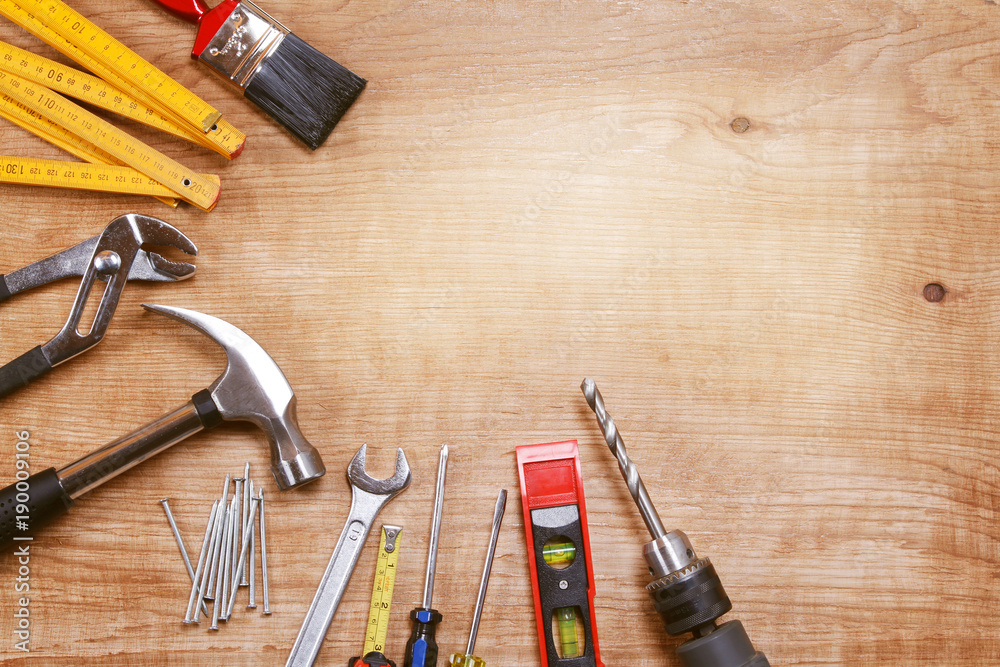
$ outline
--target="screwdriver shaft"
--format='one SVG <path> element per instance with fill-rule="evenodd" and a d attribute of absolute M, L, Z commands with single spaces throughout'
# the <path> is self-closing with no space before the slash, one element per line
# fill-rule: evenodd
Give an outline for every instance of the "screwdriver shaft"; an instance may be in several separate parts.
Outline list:
<path fill-rule="evenodd" d="M 473 619 L 466 651 L 466 655 L 473 655 L 492 566 L 500 529 L 505 510 L 507 494 L 506 489 L 502 489 L 499 494 L 496 503 L 489 546 L 480 585 Z"/>
<path fill-rule="evenodd" d="M 440 451 L 431 530 L 427 564 L 423 594 L 422 607 L 430 610 L 432 601 L 439 538 L 442 516 L 446 474 L 449 452 L 447 445 L 443 445 Z"/>
<path fill-rule="evenodd" d="M 588 404 L 595 414 L 607 444 L 617 459 L 620 471 L 647 527 L 654 541 L 666 535 L 662 522 L 651 500 L 635 465 L 628 456 L 624 444 L 613 420 L 607 412 L 603 399 L 594 381 L 588 378 L 580 385 Z"/>

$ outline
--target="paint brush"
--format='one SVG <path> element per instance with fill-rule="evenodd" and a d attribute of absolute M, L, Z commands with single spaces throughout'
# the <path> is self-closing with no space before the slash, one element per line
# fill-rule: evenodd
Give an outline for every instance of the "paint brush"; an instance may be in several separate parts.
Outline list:
<path fill-rule="evenodd" d="M 153 0 L 176 17 L 199 26 L 192 57 L 205 63 L 211 70 L 242 90 L 245 96 L 313 150 L 324 142 L 340 119 L 362 92 L 366 81 L 309 45 L 249 0 L 225 0 L 211 10 L 203 0 Z"/>

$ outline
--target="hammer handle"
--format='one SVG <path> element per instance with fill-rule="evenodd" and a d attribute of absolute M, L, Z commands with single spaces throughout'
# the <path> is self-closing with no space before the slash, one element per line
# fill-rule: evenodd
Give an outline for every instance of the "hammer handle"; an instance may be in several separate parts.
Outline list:
<path fill-rule="evenodd" d="M 70 496 L 74 499 L 177 443 L 220 422 L 206 415 L 199 401 L 203 392 L 199 392 L 194 398 L 183 406 L 60 469 L 58 475 L 62 485 Z"/>
<path fill-rule="evenodd" d="M 53 467 L 15 483 L 0 491 L 0 551 L 4 551 L 12 544 L 20 542 L 14 538 L 30 538 L 40 528 L 67 511 L 72 506 L 73 501 L 60 484 L 59 477 Z"/>

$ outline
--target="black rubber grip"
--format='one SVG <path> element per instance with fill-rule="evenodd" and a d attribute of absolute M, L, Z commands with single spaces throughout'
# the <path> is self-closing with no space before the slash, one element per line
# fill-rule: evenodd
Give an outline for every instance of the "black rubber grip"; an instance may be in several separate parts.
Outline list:
<path fill-rule="evenodd" d="M 4 274 L 0 274 L 0 302 L 4 301 L 12 296 L 8 286 L 6 282 Z"/>
<path fill-rule="evenodd" d="M 18 537 L 33 537 L 38 530 L 51 521 L 66 512 L 73 505 L 73 501 L 60 484 L 55 468 L 51 468 L 17 482 L 0 491 L 0 551 L 6 550 L 11 544 L 30 542 L 14 539 Z"/>
<path fill-rule="evenodd" d="M 5 396 L 26 385 L 52 370 L 52 366 L 44 354 L 40 345 L 36 347 L 0 368 L 0 397 Z"/>

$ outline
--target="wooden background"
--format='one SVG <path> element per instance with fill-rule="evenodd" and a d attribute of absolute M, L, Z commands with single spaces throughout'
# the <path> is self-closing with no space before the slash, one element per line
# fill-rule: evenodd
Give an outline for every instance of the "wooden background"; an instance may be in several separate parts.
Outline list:
<path fill-rule="evenodd" d="M 123 126 L 190 167 L 222 174 L 224 195 L 214 213 L 168 209 L 155 200 L 0 186 L 0 271 L 11 270 L 97 233 L 115 216 L 130 210 L 160 216 L 190 235 L 200 247 L 197 276 L 186 284 L 128 286 L 104 344 L 0 404 L 0 482 L 13 482 L 14 430 L 30 430 L 32 470 L 58 467 L 181 404 L 223 369 L 222 352 L 199 334 L 138 308 L 143 301 L 195 308 L 228 320 L 254 336 L 280 364 L 297 393 L 301 428 L 322 453 L 330 474 L 307 488 L 280 493 L 267 477 L 267 448 L 259 431 L 237 424 L 198 436 L 91 493 L 31 547 L 31 654 L 13 650 L 14 562 L 0 567 L 0 660 L 11 665 L 282 665 L 347 515 L 350 494 L 343 471 L 358 445 L 368 442 L 373 473 L 388 475 L 395 446 L 405 448 L 415 482 L 380 518 L 406 527 L 387 654 L 400 661 L 422 585 L 438 447 L 452 446 L 435 603 L 445 616 L 438 636 L 443 655 L 465 646 L 495 496 L 502 485 L 511 493 L 477 651 L 492 667 L 539 666 L 514 453 L 516 445 L 572 439 L 580 442 L 592 538 L 601 654 L 607 665 L 678 665 L 674 650 L 647 601 L 641 547 L 648 537 L 578 386 L 585 375 L 596 378 L 667 527 L 684 529 L 701 555 L 711 556 L 752 639 L 775 665 L 1000 665 L 998 406 L 1000 271 L 996 227 L 1000 116 L 1000 8 L 991 0 L 710 1 L 648 0 L 293 1 L 260 3 L 309 42 L 371 81 L 322 149 L 311 153 L 187 57 L 195 30 L 143 0 L 75 0 L 74 6 L 215 105 L 251 137 L 245 155 L 232 162 L 122 122 Z M 192 551 L 223 477 L 249 461 L 269 499 L 272 617 L 240 610 L 219 633 L 180 624 L 189 584 L 158 500 L 168 495 Z M 54 335 L 68 311 L 76 286 L 66 280 L 0 307 L 0 358 L 7 360 Z M 360 650 L 376 553 L 370 542 L 326 640 L 319 664 L 342 665 Z M 0 152 L 22 156 L 60 155 L 16 127 L 0 125 Z M 0 39 L 50 55 L 36 40 L 3 22 Z M 930 282 L 947 290 L 940 303 L 922 296 Z"/>

